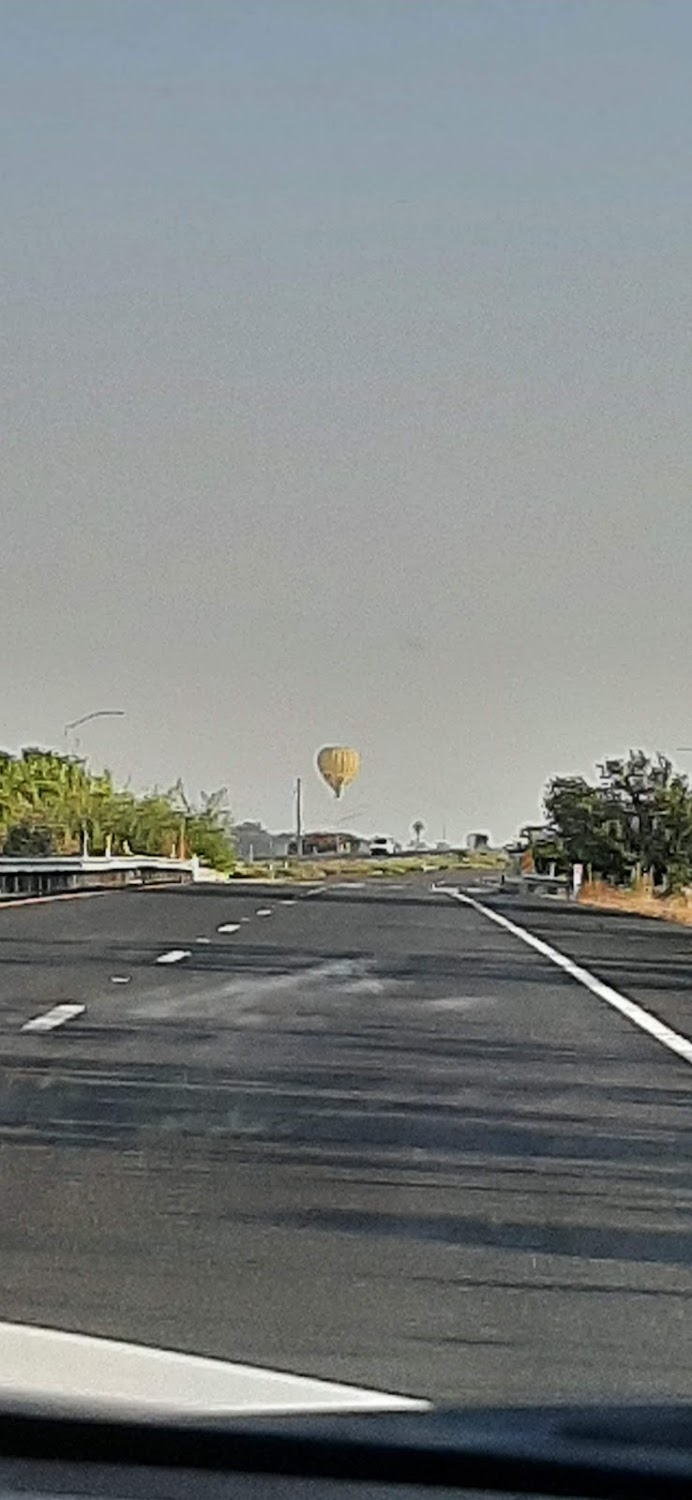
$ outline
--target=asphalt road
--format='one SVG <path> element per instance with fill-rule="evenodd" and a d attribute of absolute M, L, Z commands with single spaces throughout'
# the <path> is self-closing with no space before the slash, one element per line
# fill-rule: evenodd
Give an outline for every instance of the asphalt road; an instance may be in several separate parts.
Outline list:
<path fill-rule="evenodd" d="M 114 1336 L 457 1403 L 691 1397 L 692 1067 L 477 910 L 419 883 L 383 883 L 311 893 L 214 886 L 111 894 L 0 908 L 0 1318 Z M 692 933 L 648 921 L 578 911 L 560 902 L 481 897 L 683 1033 L 692 1037 Z M 60 1004 L 86 1007 L 52 1031 L 22 1029 Z"/>

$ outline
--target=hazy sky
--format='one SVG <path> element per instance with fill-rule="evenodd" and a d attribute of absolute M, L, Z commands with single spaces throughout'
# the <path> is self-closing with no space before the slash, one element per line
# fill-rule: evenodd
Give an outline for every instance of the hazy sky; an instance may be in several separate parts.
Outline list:
<path fill-rule="evenodd" d="M 363 777 L 337 815 L 366 830 L 403 834 L 418 815 L 435 838 L 485 826 L 501 838 L 535 815 L 542 782 L 553 772 L 588 771 L 603 752 L 692 744 L 692 4 L 685 0 L 9 0 L 0 0 L 2 357 L 2 744 L 61 742 L 64 721 L 98 708 L 124 708 L 127 717 L 87 728 L 81 749 L 141 785 L 184 777 L 191 789 L 227 784 L 235 814 L 288 826 L 293 776 L 305 775 L 307 823 L 320 826 L 334 813 L 311 768 L 314 749 L 326 741 L 360 746 Z"/>

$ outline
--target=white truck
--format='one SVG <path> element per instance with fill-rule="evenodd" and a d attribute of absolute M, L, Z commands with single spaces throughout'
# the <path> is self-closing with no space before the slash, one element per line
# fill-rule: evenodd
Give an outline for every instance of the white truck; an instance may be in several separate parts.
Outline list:
<path fill-rule="evenodd" d="M 374 858 L 391 856 L 399 852 L 399 845 L 391 838 L 387 836 L 378 836 L 371 842 L 370 849 L 370 855 Z"/>

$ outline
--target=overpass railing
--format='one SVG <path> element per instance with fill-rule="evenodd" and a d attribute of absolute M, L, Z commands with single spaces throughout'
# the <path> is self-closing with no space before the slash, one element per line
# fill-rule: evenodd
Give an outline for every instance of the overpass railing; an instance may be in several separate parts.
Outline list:
<path fill-rule="evenodd" d="M 142 855 L 123 857 L 92 856 L 0 857 L 0 896 L 43 895 L 85 889 L 116 888 L 167 883 L 188 883 L 200 879 L 199 859 L 182 860 Z"/>

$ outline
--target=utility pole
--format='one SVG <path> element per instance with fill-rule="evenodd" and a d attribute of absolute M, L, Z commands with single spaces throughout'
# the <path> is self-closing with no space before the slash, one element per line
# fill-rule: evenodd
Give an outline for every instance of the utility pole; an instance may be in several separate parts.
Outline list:
<path fill-rule="evenodd" d="M 295 784 L 296 837 L 296 850 L 298 857 L 302 857 L 303 851 L 302 808 L 302 779 L 298 777 Z"/>
<path fill-rule="evenodd" d="M 121 710 L 104 710 L 88 713 L 64 725 L 63 733 L 66 754 L 69 750 L 69 741 L 68 736 L 81 726 L 93 720 L 108 717 L 125 717 L 125 712 Z M 74 736 L 74 751 L 78 753 L 80 745 L 80 740 Z"/>

